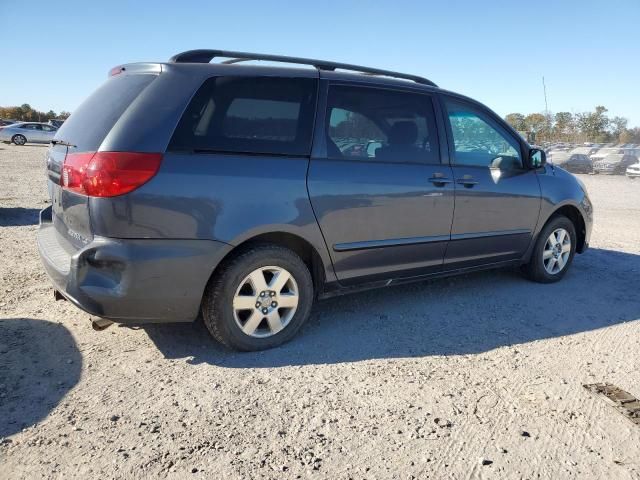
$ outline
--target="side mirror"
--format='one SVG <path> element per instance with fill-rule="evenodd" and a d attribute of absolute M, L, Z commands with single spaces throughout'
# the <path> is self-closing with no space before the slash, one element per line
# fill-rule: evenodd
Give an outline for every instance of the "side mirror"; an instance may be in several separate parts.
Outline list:
<path fill-rule="evenodd" d="M 546 165 L 547 161 L 546 154 L 543 150 L 532 148 L 529 152 L 529 165 L 534 169 L 540 168 Z"/>

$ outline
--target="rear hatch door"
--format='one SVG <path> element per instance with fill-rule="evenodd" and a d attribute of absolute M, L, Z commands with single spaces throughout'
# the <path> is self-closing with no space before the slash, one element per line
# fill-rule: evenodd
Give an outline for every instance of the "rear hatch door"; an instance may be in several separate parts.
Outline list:
<path fill-rule="evenodd" d="M 90 218 L 89 197 L 64 189 L 63 165 L 67 155 L 84 154 L 88 155 L 99 150 L 101 144 L 118 120 L 142 92 L 157 76 L 158 71 L 151 73 L 120 73 L 112 76 L 78 107 L 58 131 L 46 156 L 48 187 L 53 213 L 53 223 L 59 234 L 74 246 L 79 248 L 91 242 L 93 238 Z"/>

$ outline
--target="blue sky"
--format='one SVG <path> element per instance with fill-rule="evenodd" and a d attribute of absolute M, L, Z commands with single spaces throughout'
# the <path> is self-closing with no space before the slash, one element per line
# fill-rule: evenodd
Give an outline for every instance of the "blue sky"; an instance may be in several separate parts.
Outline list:
<path fill-rule="evenodd" d="M 545 111 L 541 77 L 545 76 L 550 111 L 581 112 L 601 104 L 609 108 L 610 114 L 628 117 L 631 125 L 640 126 L 640 52 L 640 0 L 491 1 L 487 0 L 411 1 L 262 1 L 104 1 L 30 0 L 28 8 L 20 8 L 20 2 L 0 0 L 0 26 L 3 33 L 3 58 L 0 64 L 0 106 L 28 103 L 39 109 L 72 110 L 105 79 L 109 69 L 118 64 L 137 61 L 163 61 L 180 51 L 196 48 L 215 48 L 312 57 L 385 68 L 426 76 L 444 88 L 469 95 L 483 102 L 502 115 L 514 111 L 525 113 Z"/>

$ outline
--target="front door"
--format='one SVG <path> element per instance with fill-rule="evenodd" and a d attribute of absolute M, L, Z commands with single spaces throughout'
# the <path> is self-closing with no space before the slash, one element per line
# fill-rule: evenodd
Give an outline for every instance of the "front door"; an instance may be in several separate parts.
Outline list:
<path fill-rule="evenodd" d="M 444 263 L 446 270 L 518 259 L 522 257 L 530 243 L 538 220 L 541 200 L 541 192 L 536 171 L 528 168 L 523 159 L 523 147 L 519 140 L 511 133 L 489 112 L 470 103 L 444 96 L 455 189 L 455 212 L 451 232 L 451 242 L 447 250 Z"/>
<path fill-rule="evenodd" d="M 323 126 L 317 134 L 314 150 L 308 175 L 308 186 L 311 202 L 332 258 L 337 277 L 344 285 L 426 274 L 441 270 L 453 216 L 454 194 L 452 173 L 448 164 L 442 164 L 439 139 L 433 100 L 428 94 L 334 83 L 328 89 Z"/>

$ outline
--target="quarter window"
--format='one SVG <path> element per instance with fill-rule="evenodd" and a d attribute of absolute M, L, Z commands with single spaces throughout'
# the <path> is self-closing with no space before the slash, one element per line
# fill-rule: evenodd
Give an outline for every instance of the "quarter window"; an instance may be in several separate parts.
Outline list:
<path fill-rule="evenodd" d="M 440 163 L 434 114 L 431 100 L 428 95 L 367 87 L 333 86 L 329 90 L 327 120 L 327 154 L 329 158 L 387 162 L 402 163 Z"/>
<path fill-rule="evenodd" d="M 511 136 L 496 125 L 483 113 L 479 112 L 464 104 L 452 101 L 446 101 L 447 110 L 454 142 L 454 163 L 458 165 L 474 166 L 505 169 L 517 169 L 523 167 L 519 143 Z"/>
<path fill-rule="evenodd" d="M 169 150 L 178 150 L 249 153 L 283 155 L 308 155 L 310 150 L 317 85 L 316 79 L 264 77 L 259 78 L 233 77 L 215 77 L 207 80 L 197 92 L 180 121 L 171 141 Z"/>

